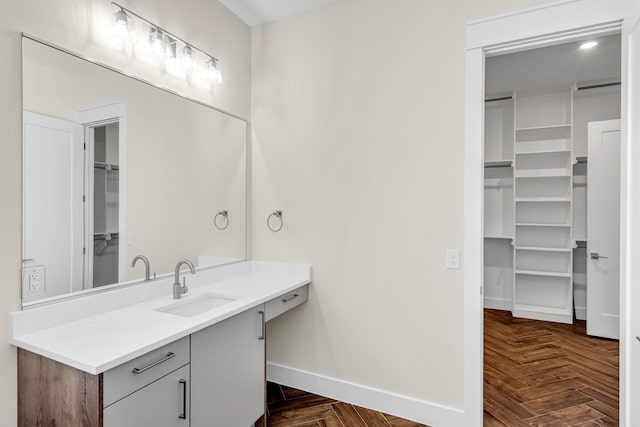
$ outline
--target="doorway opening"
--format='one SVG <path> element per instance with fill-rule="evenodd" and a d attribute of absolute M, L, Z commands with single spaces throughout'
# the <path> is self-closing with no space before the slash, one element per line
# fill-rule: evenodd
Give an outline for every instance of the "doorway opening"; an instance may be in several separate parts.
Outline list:
<path fill-rule="evenodd" d="M 120 145 L 119 141 L 120 127 L 118 118 L 104 122 L 85 126 L 87 145 L 85 151 L 85 224 L 85 236 L 86 242 L 84 288 L 89 289 L 119 282 L 119 260 L 120 238 L 119 227 L 120 205 L 120 167 L 119 162 Z"/>
<path fill-rule="evenodd" d="M 485 312 L 484 339 L 484 407 L 485 425 L 551 425 L 555 422 L 603 422 L 618 425 L 620 290 L 620 194 L 621 34 L 611 34 L 487 58 L 485 63 L 484 210 L 484 264 L 483 293 Z"/>

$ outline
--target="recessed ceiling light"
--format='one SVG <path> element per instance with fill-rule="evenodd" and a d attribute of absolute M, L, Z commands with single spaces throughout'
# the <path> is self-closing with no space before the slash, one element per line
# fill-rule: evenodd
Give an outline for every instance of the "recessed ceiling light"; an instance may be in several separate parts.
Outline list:
<path fill-rule="evenodd" d="M 590 41 L 583 43 L 580 47 L 580 49 L 585 50 L 593 48 L 598 45 L 598 42 L 594 41 Z"/>

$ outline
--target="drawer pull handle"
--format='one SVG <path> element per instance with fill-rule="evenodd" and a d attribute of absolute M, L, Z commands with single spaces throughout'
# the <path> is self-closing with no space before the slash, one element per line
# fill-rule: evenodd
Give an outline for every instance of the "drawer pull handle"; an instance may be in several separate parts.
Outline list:
<path fill-rule="evenodd" d="M 258 337 L 259 340 L 264 340 L 265 338 L 265 315 L 264 311 L 258 311 L 259 318 L 259 322 L 258 326 L 260 333 Z"/>
<path fill-rule="evenodd" d="M 293 294 L 293 295 L 287 298 L 283 298 L 282 301 L 284 303 L 286 303 L 298 297 L 300 295 L 298 294 Z"/>
<path fill-rule="evenodd" d="M 175 357 L 175 353 L 171 352 L 168 352 L 166 356 L 161 359 L 150 364 L 142 368 L 135 368 L 131 371 L 135 374 L 139 374 L 148 370 L 174 357 Z"/>
<path fill-rule="evenodd" d="M 182 387 L 182 411 L 178 416 L 179 419 L 186 419 L 187 396 L 187 381 L 184 379 L 180 379 L 179 382 Z"/>

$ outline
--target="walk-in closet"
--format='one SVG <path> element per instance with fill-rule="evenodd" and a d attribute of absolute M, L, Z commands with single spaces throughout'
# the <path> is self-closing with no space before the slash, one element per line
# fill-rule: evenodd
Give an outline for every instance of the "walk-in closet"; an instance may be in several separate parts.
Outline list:
<path fill-rule="evenodd" d="M 583 40 L 487 58 L 486 75 L 484 178 L 484 307 L 510 311 L 514 317 L 572 324 L 574 319 L 587 320 L 587 334 L 609 338 L 618 338 L 619 294 L 619 218 L 620 182 L 621 40 L 618 33 L 592 40 Z"/>

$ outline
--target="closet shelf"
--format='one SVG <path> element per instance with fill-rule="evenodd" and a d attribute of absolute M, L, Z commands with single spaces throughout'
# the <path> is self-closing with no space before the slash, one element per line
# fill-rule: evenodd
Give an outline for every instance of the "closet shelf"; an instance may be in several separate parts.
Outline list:
<path fill-rule="evenodd" d="M 565 252 L 569 253 L 573 250 L 566 248 L 558 248 L 538 247 L 516 246 L 515 249 L 518 250 L 532 251 L 549 252 Z"/>
<path fill-rule="evenodd" d="M 484 238 L 487 239 L 500 239 L 509 240 L 513 240 L 513 237 L 511 236 L 493 235 L 485 235 Z"/>
<path fill-rule="evenodd" d="M 514 176 L 517 178 L 530 178 L 528 179 L 535 178 L 562 178 L 567 177 L 567 178 L 572 176 L 571 174 L 563 173 L 548 173 L 550 174 L 532 175 L 522 175 L 522 174 Z"/>
<path fill-rule="evenodd" d="M 519 198 L 515 198 L 515 202 L 561 202 L 570 203 L 572 199 L 566 198 L 565 198 L 543 197 L 517 197 Z"/>
<path fill-rule="evenodd" d="M 517 156 L 522 156 L 537 155 L 558 154 L 570 154 L 572 150 L 566 149 L 562 149 L 564 150 L 548 150 L 532 151 L 518 152 L 514 154 Z"/>
<path fill-rule="evenodd" d="M 547 223 L 518 223 L 514 224 L 517 226 L 528 227 L 561 227 L 570 228 L 572 224 L 567 224 Z"/>
<path fill-rule="evenodd" d="M 570 124 L 560 124 L 558 125 L 537 126 L 531 127 L 516 128 L 516 132 L 523 132 L 541 130 L 554 130 L 569 129 L 573 126 Z"/>
<path fill-rule="evenodd" d="M 520 274 L 521 275 L 545 276 L 552 277 L 571 278 L 571 274 L 569 273 L 555 272 L 546 271 L 530 270 L 515 270 L 516 275 Z"/>

